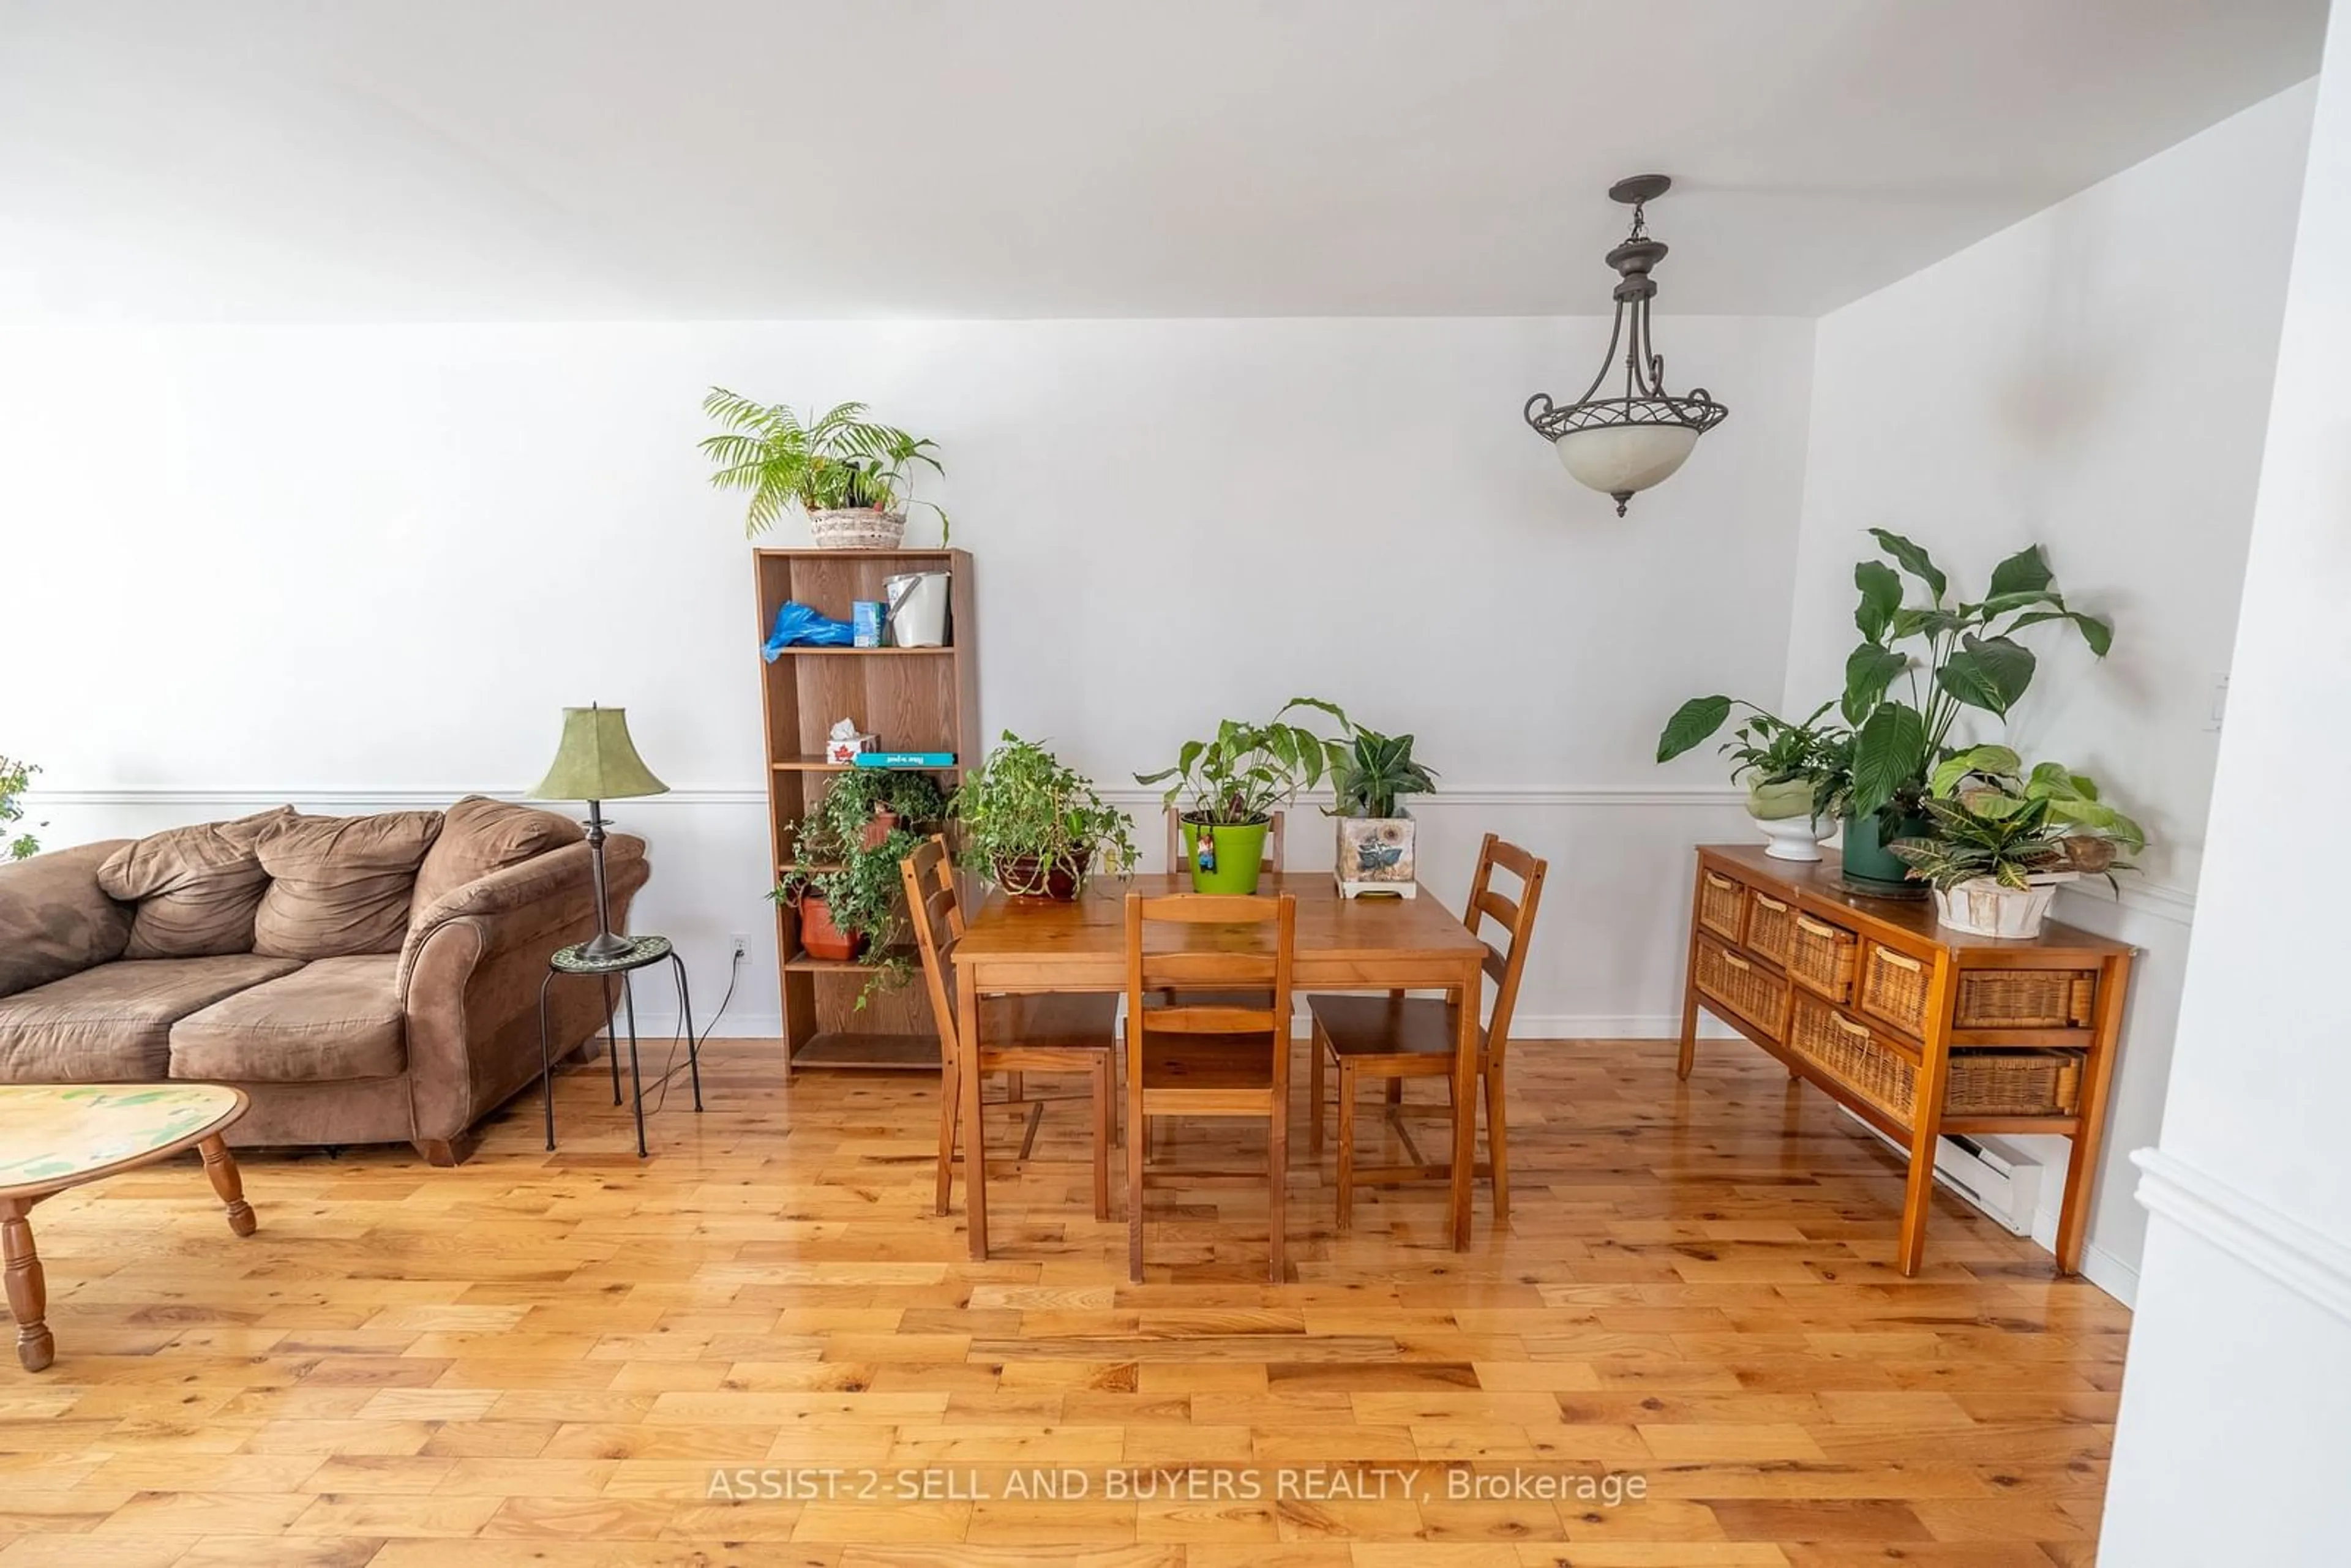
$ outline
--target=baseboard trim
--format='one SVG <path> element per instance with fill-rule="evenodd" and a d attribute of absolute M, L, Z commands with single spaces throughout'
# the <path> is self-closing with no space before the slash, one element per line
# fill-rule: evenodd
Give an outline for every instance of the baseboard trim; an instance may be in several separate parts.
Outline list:
<path fill-rule="evenodd" d="M 1679 1017 L 1666 1015 L 1540 1015 L 1517 1019 L 1510 1032 L 1515 1041 L 1593 1040 L 1669 1041 L 1679 1039 Z M 720 1021 L 714 1036 L 724 1039 L 779 1040 L 782 1036 L 781 1019 L 776 1013 L 739 1014 L 731 1011 Z M 639 1006 L 640 1042 L 671 1039 L 678 1029 L 674 1011 Z M 1738 1039 L 1737 1033 L 1704 1013 L 1700 1019 L 1700 1038 L 1710 1040 Z M 1292 1022 L 1301 1039 L 1308 1026 L 1302 1010 Z M 705 1032 L 712 1029 L 708 1019 L 697 1019 Z"/>
<path fill-rule="evenodd" d="M 2151 1214 L 2168 1219 L 2346 1322 L 2351 1322 L 2351 1248 L 2181 1158 L 2157 1147 L 2134 1151 L 2130 1157 L 2142 1172 L 2135 1197 Z"/>

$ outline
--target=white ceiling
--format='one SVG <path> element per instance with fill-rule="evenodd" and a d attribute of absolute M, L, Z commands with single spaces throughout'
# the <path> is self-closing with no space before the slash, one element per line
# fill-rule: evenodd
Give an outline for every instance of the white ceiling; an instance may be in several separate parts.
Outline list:
<path fill-rule="evenodd" d="M 1622 214 L 1603 194 L 1618 175 L 1660 169 L 1679 183 L 1651 220 L 1676 252 L 1659 273 L 1666 312 L 1817 314 L 1896 279 L 2314 72 L 2325 0 L 0 0 L 0 318 L 279 319 L 1556 314 L 1603 309 Z"/>

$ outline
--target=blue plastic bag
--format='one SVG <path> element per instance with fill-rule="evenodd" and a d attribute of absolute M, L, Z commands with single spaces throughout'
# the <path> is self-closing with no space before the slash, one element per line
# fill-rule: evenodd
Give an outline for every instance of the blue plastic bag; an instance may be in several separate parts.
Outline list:
<path fill-rule="evenodd" d="M 764 660 L 772 664 L 785 649 L 796 646 L 851 646 L 853 629 L 849 622 L 833 620 L 798 601 L 790 600 L 780 607 L 770 636 L 763 647 Z"/>

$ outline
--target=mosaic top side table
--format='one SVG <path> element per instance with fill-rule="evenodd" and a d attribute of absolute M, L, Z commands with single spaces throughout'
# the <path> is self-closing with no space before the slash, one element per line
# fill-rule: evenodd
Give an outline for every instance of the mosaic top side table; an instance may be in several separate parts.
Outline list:
<path fill-rule="evenodd" d="M 695 1113 L 703 1112 L 698 1066 L 698 1040 L 695 1031 L 685 967 L 668 938 L 657 935 L 628 937 L 625 950 L 604 958 L 589 955 L 583 942 L 554 952 L 539 994 L 538 1006 L 547 1149 L 556 1149 L 551 1059 L 549 1038 L 547 1003 L 548 988 L 560 976 L 596 977 L 603 987 L 607 1019 L 606 1040 L 611 1060 L 614 1105 L 622 1103 L 611 980 L 617 976 L 622 983 L 622 998 L 628 1030 L 629 1065 L 633 1093 L 637 1151 L 641 1159 L 647 1155 L 638 1038 L 630 978 L 633 972 L 666 961 L 673 967 L 687 1048 Z"/>

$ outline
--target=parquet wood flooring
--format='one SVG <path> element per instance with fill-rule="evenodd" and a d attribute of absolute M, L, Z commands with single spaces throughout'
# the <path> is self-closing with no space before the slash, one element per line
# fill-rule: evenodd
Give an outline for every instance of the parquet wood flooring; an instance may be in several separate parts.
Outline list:
<path fill-rule="evenodd" d="M 1928 1269 L 1907 1281 L 1892 1267 L 1903 1176 L 1896 1160 L 1771 1061 L 1734 1043 L 1706 1044 L 1694 1079 L 1677 1084 L 1670 1042 L 1523 1042 L 1512 1053 L 1512 1224 L 1498 1237 L 1481 1190 L 1475 1249 L 1449 1250 L 1442 1186 L 1366 1191 L 1346 1239 L 1332 1234 L 1330 1173 L 1293 1155 L 1289 1283 L 1266 1284 L 1263 1185 L 1179 1188 L 1152 1204 L 1148 1283 L 1126 1285 L 1124 1218 L 1092 1219 L 1081 1106 L 1052 1106 L 1031 1163 L 992 1162 L 994 1261 L 970 1263 L 959 1218 L 931 1214 L 935 1080 L 813 1071 L 782 1084 L 772 1043 L 712 1045 L 699 1119 L 680 1089 L 650 1124 L 654 1158 L 640 1164 L 599 1063 L 559 1079 L 559 1151 L 542 1150 L 535 1096 L 510 1105 L 462 1168 L 429 1169 L 405 1149 L 244 1159 L 259 1233 L 233 1239 L 193 1171 L 164 1166 L 64 1195 L 39 1210 L 57 1362 L 39 1375 L 0 1370 L 0 1567 L 295 1563 L 426 1568 L 496 1565 L 1055 1563 L 1099 1568 L 1834 1568 L 1898 1561 L 1914 1568 L 2090 1563 L 2129 1321 L 2124 1308 L 1945 1195 Z M 1184 1125 L 1155 1153 L 1175 1163 L 1247 1164 L 1259 1131 Z M 1009 1156 L 1017 1124 L 996 1112 L 990 1139 Z M 1576 1496 L 1609 1477 L 1641 1498 Z M 1455 1496 L 1470 1475 L 1499 1492 Z"/>

